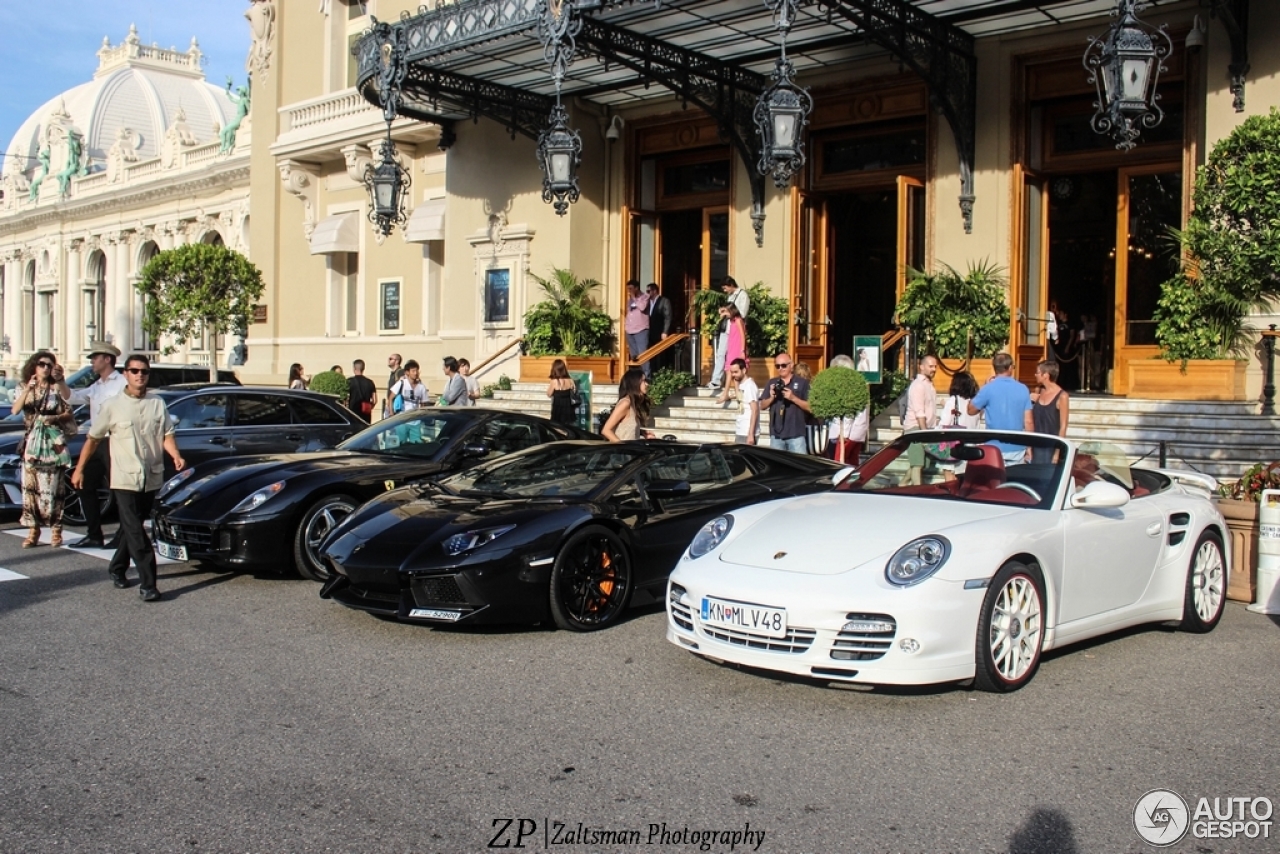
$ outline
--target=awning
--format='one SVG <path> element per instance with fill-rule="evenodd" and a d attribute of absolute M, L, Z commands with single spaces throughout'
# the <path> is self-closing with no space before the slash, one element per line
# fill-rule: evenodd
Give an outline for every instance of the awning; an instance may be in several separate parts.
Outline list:
<path fill-rule="evenodd" d="M 422 242 L 445 239 L 444 224 L 446 199 L 435 199 L 422 202 L 412 213 L 405 227 L 405 238 L 407 242 Z"/>
<path fill-rule="evenodd" d="M 316 225 L 310 237 L 310 251 L 311 255 L 338 253 L 355 253 L 359 251 L 359 215 L 355 212 L 347 212 L 326 217 Z"/>

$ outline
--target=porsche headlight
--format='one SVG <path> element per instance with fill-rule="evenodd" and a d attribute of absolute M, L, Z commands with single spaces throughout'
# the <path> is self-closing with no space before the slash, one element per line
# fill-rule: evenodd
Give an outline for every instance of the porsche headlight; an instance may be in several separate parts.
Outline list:
<path fill-rule="evenodd" d="M 696 559 L 716 549 L 725 539 L 733 527 L 734 517 L 727 514 L 716 518 L 705 524 L 696 535 L 689 547 L 688 554 L 691 559 Z"/>
<path fill-rule="evenodd" d="M 189 479 L 193 474 L 194 468 L 187 468 L 178 473 L 163 484 L 157 495 L 158 498 L 163 498 L 175 490 Z"/>
<path fill-rule="evenodd" d="M 441 546 L 447 555 L 454 556 L 476 549 L 490 542 L 504 534 L 514 529 L 515 525 L 509 525 L 498 527 L 469 531 L 453 535 L 446 539 Z"/>
<path fill-rule="evenodd" d="M 910 586 L 925 580 L 941 568 L 949 556 L 952 544 L 945 538 L 937 534 L 913 540 L 898 550 L 889 561 L 885 571 L 886 579 L 892 584 L 903 587 Z"/>
<path fill-rule="evenodd" d="M 252 511 L 279 493 L 285 487 L 285 481 L 278 481 L 255 491 L 237 504 L 230 512 L 239 513 Z"/>

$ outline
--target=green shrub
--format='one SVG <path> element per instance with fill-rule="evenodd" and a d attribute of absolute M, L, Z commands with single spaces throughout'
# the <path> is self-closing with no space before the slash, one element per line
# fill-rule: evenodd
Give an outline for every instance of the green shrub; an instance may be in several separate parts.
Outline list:
<path fill-rule="evenodd" d="M 856 416 L 870 404 L 870 391 L 867 381 L 860 372 L 843 367 L 834 367 L 822 371 L 813 378 L 808 399 L 813 417 L 824 421 L 832 418 Z"/>
<path fill-rule="evenodd" d="M 695 385 L 695 378 L 689 372 L 678 372 L 669 368 L 664 368 L 653 373 L 650 379 L 648 395 L 652 405 L 656 406 L 660 405 L 669 397 L 678 391 Z"/>
<path fill-rule="evenodd" d="M 757 282 L 748 289 L 750 300 L 749 315 L 747 319 L 747 352 L 755 357 L 770 358 L 787 350 L 789 331 L 791 321 L 790 304 L 787 299 L 773 296 L 763 282 Z"/>
<path fill-rule="evenodd" d="M 1010 315 L 1006 297 L 1006 281 L 1000 268 L 985 260 L 971 265 L 963 276 L 945 263 L 940 271 L 929 273 L 913 269 L 908 270 L 909 281 L 896 310 L 898 322 L 914 331 L 922 345 L 922 352 L 945 358 L 964 359 L 970 355 L 980 359 L 990 358 L 1008 344 Z"/>
<path fill-rule="evenodd" d="M 905 373 L 893 369 L 882 373 L 882 382 L 876 385 L 871 401 L 871 417 L 874 418 L 885 410 L 890 408 L 910 384 L 910 380 Z"/>
<path fill-rule="evenodd" d="M 337 397 L 344 401 L 347 399 L 349 390 L 347 380 L 343 375 L 333 371 L 325 371 L 312 377 L 309 385 L 309 389 L 316 392 Z"/>
<path fill-rule="evenodd" d="M 530 273 L 531 278 L 541 286 L 547 298 L 529 309 L 524 316 L 525 336 L 525 352 L 531 356 L 563 355 L 604 356 L 613 355 L 613 318 L 596 306 L 590 294 L 602 285 L 594 279 L 579 280 L 570 270 L 554 268 L 549 280 Z"/>
<path fill-rule="evenodd" d="M 496 390 L 509 391 L 512 387 L 512 380 L 505 374 L 499 376 L 496 382 L 484 386 L 481 390 L 481 396 L 484 398 L 493 398 Z"/>

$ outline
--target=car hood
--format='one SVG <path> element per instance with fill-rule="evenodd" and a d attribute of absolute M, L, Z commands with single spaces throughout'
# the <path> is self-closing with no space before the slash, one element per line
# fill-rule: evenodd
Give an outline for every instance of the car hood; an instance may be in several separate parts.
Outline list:
<path fill-rule="evenodd" d="M 746 530 L 731 539 L 720 551 L 720 561 L 766 569 L 821 575 L 836 575 L 877 558 L 886 558 L 915 537 L 946 532 L 957 527 L 1031 511 L 999 505 L 887 495 L 829 492 L 760 506 L 763 514 L 753 517 Z"/>

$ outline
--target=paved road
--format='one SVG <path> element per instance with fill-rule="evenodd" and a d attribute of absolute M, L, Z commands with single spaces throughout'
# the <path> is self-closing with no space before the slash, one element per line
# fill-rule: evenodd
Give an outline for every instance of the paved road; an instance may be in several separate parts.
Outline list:
<path fill-rule="evenodd" d="M 1280 797 L 1276 728 L 1280 624 L 1232 604 L 1218 630 L 1205 638 L 1154 628 L 1048 657 L 1031 687 L 1011 696 L 995 696 L 958 689 L 896 692 L 835 689 L 729 669 L 688 655 L 664 642 L 662 613 L 651 606 L 610 631 L 583 636 L 542 630 L 440 631 L 385 622 L 318 599 L 315 585 L 297 580 L 218 574 L 187 565 L 162 567 L 163 603 L 147 604 L 107 583 L 104 561 L 65 550 L 21 550 L 17 537 L 0 534 L 0 648 L 0 852 L 482 852 L 492 844 L 577 854 L 759 850 L 768 854 L 1009 851 L 1025 854 L 1146 850 L 1131 825 L 1135 801 L 1152 788 L 1170 788 L 1186 797 Z M 640 833 L 639 843 L 554 844 L 554 823 Z M 1188 840 L 1171 851 L 1274 852 L 1276 841 Z M 698 844 L 661 833 L 763 830 L 763 842 Z"/>

